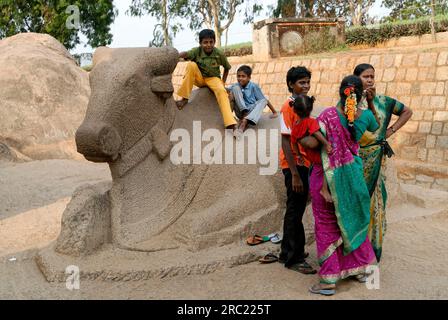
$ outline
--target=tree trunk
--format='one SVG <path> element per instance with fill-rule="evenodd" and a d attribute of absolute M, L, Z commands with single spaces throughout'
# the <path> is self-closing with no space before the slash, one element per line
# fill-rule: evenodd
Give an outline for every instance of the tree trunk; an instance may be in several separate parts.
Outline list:
<path fill-rule="evenodd" d="M 221 31 L 222 33 L 221 26 L 219 17 L 220 7 L 219 0 L 208 0 L 209 3 L 211 7 L 213 18 L 214 29 L 216 38 L 216 44 L 215 42 L 216 47 L 221 47 Z"/>
<path fill-rule="evenodd" d="M 313 17 L 313 12 L 314 0 L 306 0 L 308 1 L 303 1 L 304 3 L 304 7 L 305 11 L 303 16 L 308 18 Z"/>
<path fill-rule="evenodd" d="M 282 18 L 295 17 L 297 16 L 296 5 L 297 7 L 297 1 L 295 0 L 278 0 L 281 1 L 281 14 Z"/>
<path fill-rule="evenodd" d="M 170 46 L 171 44 L 171 42 L 169 36 L 169 32 L 168 28 L 169 28 L 168 22 L 167 5 L 167 0 L 163 0 L 162 3 L 162 23 L 164 38 L 164 42 L 166 46 Z"/>
<path fill-rule="evenodd" d="M 361 4 L 356 0 L 350 0 L 349 3 L 350 12 L 351 18 L 351 22 L 353 26 L 357 26 L 361 24 L 360 14 Z"/>
<path fill-rule="evenodd" d="M 435 26 L 434 27 L 435 17 L 435 1 L 433 0 L 431 0 L 431 14 L 430 23 L 431 31 L 433 42 L 437 42 Z"/>

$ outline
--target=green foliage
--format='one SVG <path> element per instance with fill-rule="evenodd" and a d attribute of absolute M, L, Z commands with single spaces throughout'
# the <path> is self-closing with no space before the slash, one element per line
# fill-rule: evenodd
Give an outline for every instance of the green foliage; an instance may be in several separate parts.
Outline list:
<path fill-rule="evenodd" d="M 388 23 L 366 27 L 355 27 L 347 29 L 346 34 L 346 43 L 349 45 L 358 45 L 365 44 L 373 46 L 391 39 L 407 36 L 419 36 L 431 33 L 430 19 L 427 17 L 421 19 Z M 435 20 L 434 25 L 436 32 L 444 32 L 448 31 L 448 16 L 437 16 Z"/>
<path fill-rule="evenodd" d="M 326 18 L 344 18 L 352 25 L 367 24 L 373 19 L 369 17 L 368 12 L 374 3 L 374 0 L 335 0 L 331 1 L 325 0 L 302 0 L 298 1 L 292 0 L 277 0 L 276 6 L 269 5 L 268 8 L 273 16 L 277 18 L 280 17 L 285 18 L 290 17 L 313 18 L 311 17 Z"/>
<path fill-rule="evenodd" d="M 317 31 L 313 31 L 308 33 L 304 36 L 304 53 L 307 54 L 329 51 L 342 45 L 338 40 L 335 34 L 331 33 L 330 28 L 322 28 Z"/>
<path fill-rule="evenodd" d="M 110 32 L 110 25 L 112 24 L 117 13 L 111 0 L 99 0 L 95 1 L 83 0 L 0 0 L 0 39 L 6 37 L 14 35 L 18 33 L 26 32 L 47 33 L 59 40 L 67 49 L 71 49 L 80 43 L 79 31 L 87 37 L 89 46 L 96 47 L 110 44 L 112 40 L 112 35 Z M 70 19 L 72 12 L 66 12 L 67 6 L 74 5 L 79 8 L 79 14 L 80 30 L 67 28 L 66 23 L 67 19 Z"/>
<path fill-rule="evenodd" d="M 252 46 L 252 42 L 250 41 L 248 42 L 238 43 L 236 44 L 228 45 L 225 47 L 219 47 L 222 49 L 227 49 L 231 50 L 234 49 L 238 49 L 247 47 L 251 47 Z"/>
<path fill-rule="evenodd" d="M 230 45 L 226 47 L 221 47 L 221 48 L 226 56 L 238 56 L 251 55 L 253 51 L 252 50 L 252 42 L 243 42 L 245 43 L 241 43 Z"/>
<path fill-rule="evenodd" d="M 196 31 L 205 27 L 213 29 L 217 25 L 217 43 L 220 44 L 220 37 L 223 31 L 227 30 L 234 19 L 237 11 L 243 14 L 245 24 L 253 22 L 254 16 L 262 10 L 262 5 L 253 0 L 194 0 L 190 1 L 186 0 L 132 0 L 131 6 L 127 12 L 133 16 L 137 16 L 150 15 L 157 18 L 160 23 L 155 27 L 151 44 L 155 46 L 159 46 L 163 44 L 170 44 L 178 31 L 187 25 L 189 29 Z M 175 19 L 188 19 L 188 24 L 182 24 Z"/>
<path fill-rule="evenodd" d="M 383 5 L 387 8 L 392 10 L 389 15 L 383 19 L 383 22 L 390 22 L 399 20 L 403 20 L 414 19 L 431 15 L 431 0 L 383 0 Z M 448 1 L 444 0 L 434 0 L 435 8 L 435 14 L 438 15 L 448 14 Z"/>

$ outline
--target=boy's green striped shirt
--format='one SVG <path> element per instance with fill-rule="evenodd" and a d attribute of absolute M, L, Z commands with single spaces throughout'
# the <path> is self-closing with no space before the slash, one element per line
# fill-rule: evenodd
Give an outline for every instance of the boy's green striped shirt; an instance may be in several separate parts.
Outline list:
<path fill-rule="evenodd" d="M 220 66 L 223 66 L 225 70 L 230 70 L 231 66 L 228 61 L 227 58 L 221 50 L 215 47 L 210 55 L 208 55 L 203 51 L 201 47 L 196 47 L 187 52 L 187 60 L 195 61 L 204 77 L 216 77 L 221 78 Z"/>

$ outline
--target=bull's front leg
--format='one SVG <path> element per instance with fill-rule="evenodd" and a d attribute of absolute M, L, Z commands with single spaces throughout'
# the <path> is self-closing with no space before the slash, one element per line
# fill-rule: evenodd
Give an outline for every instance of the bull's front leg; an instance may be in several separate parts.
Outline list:
<path fill-rule="evenodd" d="M 56 242 L 55 252 L 71 256 L 83 256 L 91 254 L 104 244 L 111 242 L 111 214 L 110 197 L 109 193 L 111 186 L 111 182 L 103 182 L 95 185 L 84 185 L 76 189 L 62 216 L 61 232 Z"/>

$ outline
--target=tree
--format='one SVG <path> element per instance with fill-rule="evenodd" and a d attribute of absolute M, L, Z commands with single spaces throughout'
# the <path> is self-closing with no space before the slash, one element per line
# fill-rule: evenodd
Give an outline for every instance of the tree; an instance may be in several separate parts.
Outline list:
<path fill-rule="evenodd" d="M 296 17 L 297 15 L 297 1 L 295 0 L 277 0 L 277 5 L 274 11 L 273 12 L 274 17 L 280 17 L 285 18 Z M 305 1 L 308 2 L 310 1 Z"/>
<path fill-rule="evenodd" d="M 383 5 L 387 8 L 391 9 L 390 15 L 384 19 L 384 21 L 407 20 L 431 15 L 431 0 L 384 0 Z M 448 2 L 445 0 L 434 0 L 435 7 L 434 11 L 436 15 L 440 14 L 444 14 L 448 13 Z"/>
<path fill-rule="evenodd" d="M 278 0 L 277 6 L 273 11 L 273 15 L 276 17 L 295 17 L 297 16 L 303 18 L 314 17 L 325 18 L 346 17 L 348 22 L 352 25 L 358 25 L 365 24 L 368 19 L 368 11 L 376 1 L 372 0 L 336 0 L 332 1 L 320 0 L 301 0 L 297 1 L 285 0 Z M 289 7 L 293 4 L 294 8 Z"/>
<path fill-rule="evenodd" d="M 155 25 L 153 32 L 153 39 L 151 42 L 152 46 L 172 45 L 172 40 L 181 29 L 183 29 L 182 25 L 178 22 L 174 22 L 173 20 L 178 17 L 180 18 L 187 17 L 191 10 L 190 11 L 188 0 L 133 0 L 127 12 L 132 16 L 138 16 L 140 17 L 147 14 L 156 18 L 160 23 Z"/>
<path fill-rule="evenodd" d="M 376 0 L 349 0 L 348 2 L 349 8 L 351 25 L 356 26 L 365 25 L 368 17 L 368 12 L 370 8 L 371 8 L 375 1 Z"/>
<path fill-rule="evenodd" d="M 258 4 L 255 0 L 195 0 L 191 2 L 190 10 L 192 10 L 191 14 L 195 14 L 199 13 L 202 19 L 191 19 L 189 24 L 190 30 L 198 30 L 205 26 L 210 29 L 214 29 L 216 36 L 216 45 L 221 48 L 221 38 L 223 33 L 226 32 L 226 44 L 227 42 L 227 33 L 230 26 L 234 20 L 237 12 L 241 13 L 244 11 L 243 16 L 245 17 L 243 21 L 244 24 L 251 23 L 256 15 L 262 10 L 262 6 Z M 243 3 L 247 4 L 244 8 L 240 8 Z"/>
<path fill-rule="evenodd" d="M 165 45 L 172 44 L 172 40 L 178 30 L 182 29 L 180 22 L 173 22 L 176 18 L 180 19 L 185 18 L 189 19 L 188 27 L 192 30 L 196 31 L 204 27 L 215 30 L 216 36 L 216 46 L 221 47 L 221 38 L 224 32 L 226 32 L 226 43 L 227 41 L 227 31 L 234 20 L 237 12 L 241 12 L 244 10 L 244 23 L 248 23 L 253 21 L 254 17 L 263 7 L 253 0 L 195 0 L 191 1 L 185 0 L 133 0 L 128 12 L 135 16 L 141 16 L 148 14 L 157 18 L 160 23 L 160 27 L 156 25 L 154 32 L 156 38 L 163 39 Z M 161 27 L 163 35 L 156 29 Z M 246 5 L 244 9 L 240 7 L 244 2 Z"/>
<path fill-rule="evenodd" d="M 71 49 L 80 43 L 79 31 L 87 37 L 89 46 L 96 47 L 110 44 L 112 40 L 112 35 L 110 32 L 110 26 L 118 13 L 115 9 L 111 0 L 100 0 L 96 1 L 82 0 L 1 0 L 0 5 L 0 39 L 6 37 L 14 35 L 18 33 L 26 32 L 47 33 L 54 37 L 64 45 L 67 49 Z M 67 27 L 67 21 L 73 18 L 73 12 L 66 9 L 70 6 L 76 6 L 79 10 L 79 26 L 75 27 Z"/>

